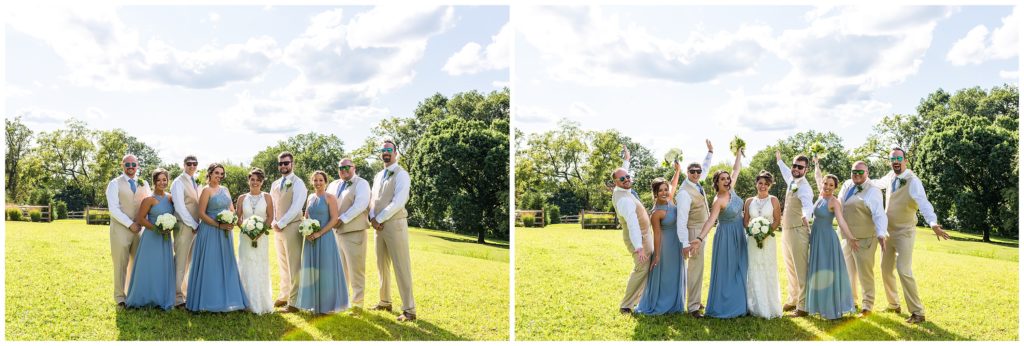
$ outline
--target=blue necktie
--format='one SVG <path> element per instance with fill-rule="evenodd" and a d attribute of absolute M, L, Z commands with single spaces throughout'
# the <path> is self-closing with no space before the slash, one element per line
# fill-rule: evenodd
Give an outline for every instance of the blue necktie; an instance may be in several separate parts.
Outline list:
<path fill-rule="evenodd" d="M 134 195 L 135 192 L 136 194 L 137 188 L 136 183 L 134 179 L 129 179 L 128 182 L 129 180 L 130 187 Z"/>
<path fill-rule="evenodd" d="M 340 185 L 337 191 L 336 196 L 340 198 L 341 193 L 347 188 L 348 182 L 346 181 L 341 184 Z"/>
<path fill-rule="evenodd" d="M 390 171 L 386 169 L 385 168 L 384 175 L 382 181 L 382 182 L 387 180 L 389 176 Z"/>
<path fill-rule="evenodd" d="M 198 187 L 196 180 L 194 177 L 191 177 L 192 183 L 193 181 L 194 189 L 195 189 L 199 188 Z"/>
<path fill-rule="evenodd" d="M 694 184 L 697 186 L 698 190 L 703 197 L 705 194 L 703 189 L 701 185 L 699 184 Z"/>
<path fill-rule="evenodd" d="M 282 178 L 281 181 L 280 188 L 278 189 L 283 190 L 284 190 L 285 186 L 285 182 L 286 178 Z"/>
<path fill-rule="evenodd" d="M 632 189 L 629 190 L 633 196 L 639 200 L 640 198 L 640 197 L 636 191 Z"/>
<path fill-rule="evenodd" d="M 892 181 L 892 189 L 889 191 L 894 191 L 898 188 L 897 187 L 898 178 L 894 178 Z"/>
<path fill-rule="evenodd" d="M 857 185 L 854 185 L 850 187 L 850 188 L 847 192 L 844 198 L 844 202 L 846 201 L 855 193 Z"/>

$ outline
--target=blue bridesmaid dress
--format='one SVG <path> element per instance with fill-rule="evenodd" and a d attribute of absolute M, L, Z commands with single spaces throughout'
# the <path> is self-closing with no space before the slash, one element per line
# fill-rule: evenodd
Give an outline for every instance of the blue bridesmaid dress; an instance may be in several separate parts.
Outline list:
<path fill-rule="evenodd" d="M 827 199 L 820 198 L 814 207 L 814 219 L 810 236 L 807 278 L 806 290 L 807 290 L 806 307 L 808 314 L 819 314 L 826 319 L 837 319 L 846 313 L 855 313 L 855 309 L 850 280 L 841 248 L 841 244 L 833 226 L 834 213 L 828 209 Z"/>
<path fill-rule="evenodd" d="M 156 230 L 145 229 L 142 234 L 136 254 L 134 268 L 131 274 L 127 297 L 125 303 L 129 307 L 141 307 L 154 306 L 166 310 L 171 309 L 174 304 L 176 291 L 175 286 L 175 265 L 173 256 L 172 243 L 170 236 L 166 238 Z M 168 213 L 173 214 L 173 207 L 167 196 L 153 195 L 158 203 L 151 207 L 147 215 L 147 220 L 155 225 L 158 217 L 163 214 Z"/>
<path fill-rule="evenodd" d="M 636 310 L 637 313 L 648 315 L 657 315 L 684 312 L 683 290 L 685 285 L 685 267 L 681 252 L 681 244 L 676 229 L 676 208 L 673 204 L 656 205 L 655 210 L 662 210 L 666 212 L 660 223 L 661 227 L 660 257 L 656 266 L 650 271 L 644 293 Z"/>
<path fill-rule="evenodd" d="M 743 202 L 734 191 L 730 191 L 730 200 L 726 207 L 720 212 L 712 249 L 712 259 L 708 300 L 705 313 L 707 317 L 722 318 L 732 318 L 742 316 L 747 314 L 746 280 L 748 267 L 747 248 L 747 238 L 743 221 Z"/>
<path fill-rule="evenodd" d="M 243 290 L 233 247 L 233 234 L 201 221 L 193 243 L 191 267 L 188 282 L 186 308 L 191 311 L 226 312 L 246 309 L 249 304 Z M 219 191 L 210 196 L 205 213 L 211 218 L 216 219 L 216 214 L 228 209 L 232 201 L 222 186 Z"/>
<path fill-rule="evenodd" d="M 349 305 L 347 287 L 336 241 L 335 233 L 332 229 L 313 241 L 303 239 L 303 249 L 302 253 L 298 295 L 296 304 L 297 308 L 320 314 L 333 313 L 347 309 Z M 325 226 L 330 220 L 330 213 L 325 196 L 316 195 L 312 200 L 307 209 L 310 218 L 318 220 L 321 226 Z"/>

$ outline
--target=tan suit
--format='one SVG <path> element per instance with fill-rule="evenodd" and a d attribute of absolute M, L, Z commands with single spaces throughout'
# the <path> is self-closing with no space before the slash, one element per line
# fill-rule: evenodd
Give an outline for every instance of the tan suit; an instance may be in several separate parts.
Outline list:
<path fill-rule="evenodd" d="M 806 297 L 807 267 L 809 252 L 810 231 L 808 227 L 804 226 L 802 210 L 803 204 L 799 198 L 797 193 L 793 191 L 791 187 L 787 186 L 781 224 L 783 232 L 782 236 L 784 252 L 784 260 L 787 272 L 789 297 L 787 301 L 787 305 L 795 305 L 799 311 L 806 311 Z"/>
<path fill-rule="evenodd" d="M 375 219 L 382 222 L 382 230 L 375 232 L 376 251 L 380 282 L 380 300 L 383 305 L 391 305 L 390 284 L 390 267 L 394 268 L 395 276 L 402 301 L 402 310 L 411 314 L 416 314 L 411 271 L 411 259 L 409 249 L 406 203 L 408 199 L 395 204 L 397 195 L 396 190 L 399 181 L 405 179 L 405 184 L 412 183 L 408 180 L 408 175 L 402 167 L 396 163 L 387 169 L 381 171 L 375 176 L 371 197 L 370 208 Z M 380 217 L 390 205 L 392 214 L 386 218 Z M 385 180 L 384 175 L 388 169 L 393 170 Z"/>
<path fill-rule="evenodd" d="M 649 218 L 645 209 L 641 202 L 632 195 L 629 190 L 617 189 L 612 194 L 613 205 L 615 205 L 620 222 L 623 227 L 623 238 L 627 251 L 633 255 L 634 267 L 628 279 L 624 296 L 620 304 L 620 308 L 634 309 L 639 302 L 648 278 L 650 262 L 654 247 Z M 627 220 L 623 216 L 624 214 L 618 210 L 618 202 L 623 199 L 628 199 L 634 202 L 636 215 L 640 226 L 641 242 L 642 246 L 649 257 L 646 261 L 639 261 L 636 249 L 630 240 Z"/>
<path fill-rule="evenodd" d="M 696 252 L 691 253 L 689 258 L 687 258 L 686 294 L 687 312 L 698 311 L 701 305 L 702 293 L 702 282 L 704 267 L 704 248 L 703 246 Z M 688 236 L 689 241 L 696 240 L 709 216 L 709 209 L 706 198 L 695 188 L 688 183 L 681 184 L 680 193 L 687 193 L 690 198 L 690 204 L 687 222 Z"/>
<path fill-rule="evenodd" d="M 299 288 L 299 275 L 301 267 L 302 240 L 298 230 L 303 218 L 304 201 L 302 205 L 295 206 L 299 212 L 283 225 L 279 223 L 278 227 L 282 230 L 275 235 L 278 252 L 279 280 L 279 295 L 278 300 L 286 300 L 290 306 L 295 306 Z M 303 181 L 292 173 L 287 176 L 274 181 L 271 190 L 271 195 L 274 206 L 274 220 L 281 220 L 293 206 L 293 199 L 298 188 L 305 202 L 305 190 Z M 284 178 L 292 182 L 292 187 L 280 187 Z"/>
<path fill-rule="evenodd" d="M 133 220 L 137 215 L 142 200 L 151 194 L 148 187 L 137 183 L 136 192 L 132 192 L 127 176 L 120 175 L 108 184 L 107 197 L 109 203 L 112 191 L 116 194 L 117 205 L 107 205 L 111 209 L 112 217 L 110 224 L 110 236 L 111 254 L 113 262 L 113 269 L 114 301 L 121 304 L 126 301 L 127 279 L 133 270 L 134 258 L 139 242 L 139 233 L 133 232 L 121 222 Z M 128 217 L 130 220 L 114 219 L 115 208 Z M 132 222 L 127 222 L 129 226 Z"/>
<path fill-rule="evenodd" d="M 855 301 L 859 285 L 862 297 L 861 309 L 872 310 L 875 296 L 874 267 L 876 250 L 878 245 L 874 222 L 872 218 L 872 214 L 864 198 L 867 189 L 876 189 L 866 182 L 864 191 L 856 192 L 849 198 L 843 201 L 843 216 L 859 247 L 858 251 L 854 251 L 850 245 L 850 240 L 844 240 L 842 249 L 851 285 Z M 838 195 L 845 197 L 847 191 L 843 190 Z M 848 189 L 856 189 L 855 185 L 850 185 Z"/>
<path fill-rule="evenodd" d="M 191 261 L 192 247 L 196 230 L 182 222 L 181 215 L 176 214 L 178 221 L 178 227 L 177 231 L 174 235 L 174 254 L 176 278 L 175 284 L 176 292 L 175 304 L 181 304 L 185 302 L 187 290 L 187 279 Z M 175 179 L 174 184 L 181 184 L 181 196 L 184 206 L 187 210 L 190 217 L 197 223 L 202 221 L 199 218 L 198 198 L 199 192 L 193 182 L 192 177 L 183 173 Z"/>
<path fill-rule="evenodd" d="M 346 280 L 350 287 L 351 301 L 351 306 L 362 306 L 364 297 L 367 238 L 367 231 L 371 226 L 368 218 L 369 208 L 369 203 L 352 219 L 344 223 L 339 222 L 334 229 Z M 369 192 L 368 183 L 362 178 L 354 174 L 339 196 L 337 192 L 343 181 L 339 179 L 330 184 L 327 191 L 336 194 L 338 198 L 338 214 L 343 215 L 350 210 L 355 202 L 359 185 L 366 185 Z"/>
<path fill-rule="evenodd" d="M 907 306 L 911 313 L 924 316 L 925 312 L 923 304 L 919 296 L 917 287 L 912 270 L 912 262 L 913 246 L 916 236 L 916 231 L 918 204 L 911 196 L 909 192 L 909 186 L 912 181 L 918 179 L 911 171 L 905 178 L 907 182 L 894 191 L 890 191 L 886 212 L 888 220 L 887 228 L 889 236 L 886 248 L 883 252 L 881 263 L 882 278 L 890 308 L 899 308 L 898 292 L 894 270 L 899 274 L 899 280 L 902 286 Z"/>

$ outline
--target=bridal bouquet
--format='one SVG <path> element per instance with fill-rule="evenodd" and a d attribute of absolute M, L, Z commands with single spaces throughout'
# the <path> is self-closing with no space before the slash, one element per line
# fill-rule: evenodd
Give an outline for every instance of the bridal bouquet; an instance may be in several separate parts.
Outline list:
<path fill-rule="evenodd" d="M 269 226 L 262 217 L 256 215 L 252 215 L 244 221 L 241 226 L 241 233 L 249 237 L 250 239 L 255 239 L 262 234 L 269 235 Z M 257 247 L 257 240 L 252 240 L 251 244 L 253 248 Z"/>
<path fill-rule="evenodd" d="M 321 225 L 318 220 L 312 219 L 303 219 L 299 227 L 299 232 L 302 237 L 306 237 L 320 230 Z M 312 241 L 315 242 L 315 240 Z"/>
<path fill-rule="evenodd" d="M 770 236 L 774 236 L 774 231 L 771 227 L 771 223 L 766 217 L 756 217 L 750 221 L 746 230 L 747 235 L 752 237 L 756 240 L 758 248 L 763 248 L 764 242 L 765 239 Z"/>
<path fill-rule="evenodd" d="M 734 138 L 730 143 L 730 149 L 734 154 L 738 155 L 739 153 L 740 152 L 744 150 L 746 144 L 744 140 L 737 136 L 734 136 Z"/>
<path fill-rule="evenodd" d="M 177 223 L 177 218 L 170 213 L 165 213 L 158 216 L 155 223 L 156 229 L 157 232 L 163 235 L 164 239 L 167 240 L 169 236 L 174 229 Z"/>
<path fill-rule="evenodd" d="M 224 210 L 216 215 L 216 222 L 223 224 L 235 224 L 237 221 L 237 215 L 229 210 Z M 228 237 L 228 231 L 225 231 L 225 237 Z"/>
<path fill-rule="evenodd" d="M 820 158 L 824 158 L 825 154 L 826 154 L 826 150 L 825 146 L 821 143 L 816 141 L 817 142 L 814 142 L 810 145 L 809 150 L 813 156 Z"/>
<path fill-rule="evenodd" d="M 665 167 L 671 167 L 673 163 L 683 160 L 684 156 L 681 150 L 676 148 L 671 148 L 665 155 L 662 164 Z"/>

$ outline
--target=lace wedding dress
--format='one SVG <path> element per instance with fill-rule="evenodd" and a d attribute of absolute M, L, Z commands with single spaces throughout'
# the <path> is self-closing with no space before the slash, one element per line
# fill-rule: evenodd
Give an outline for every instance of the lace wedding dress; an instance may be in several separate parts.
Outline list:
<path fill-rule="evenodd" d="M 256 247 L 252 247 L 252 240 L 244 234 L 239 234 L 238 255 L 239 271 L 244 291 L 249 301 L 251 311 L 258 314 L 274 312 L 273 301 L 271 293 L 268 252 L 268 235 L 259 236 Z M 242 222 L 253 215 L 260 216 L 269 223 L 266 213 L 267 204 L 263 193 L 255 196 L 247 193 L 242 204 Z"/>
<path fill-rule="evenodd" d="M 776 239 L 782 235 L 776 231 L 775 236 L 764 239 L 763 248 L 759 248 L 756 241 L 753 237 L 748 236 L 747 247 L 748 256 L 747 287 L 747 307 L 750 315 L 766 318 L 782 317 L 782 312 L 776 252 Z M 771 201 L 771 196 L 761 199 L 755 196 L 751 202 L 748 212 L 751 220 L 757 217 L 764 217 L 773 223 L 773 205 Z"/>

